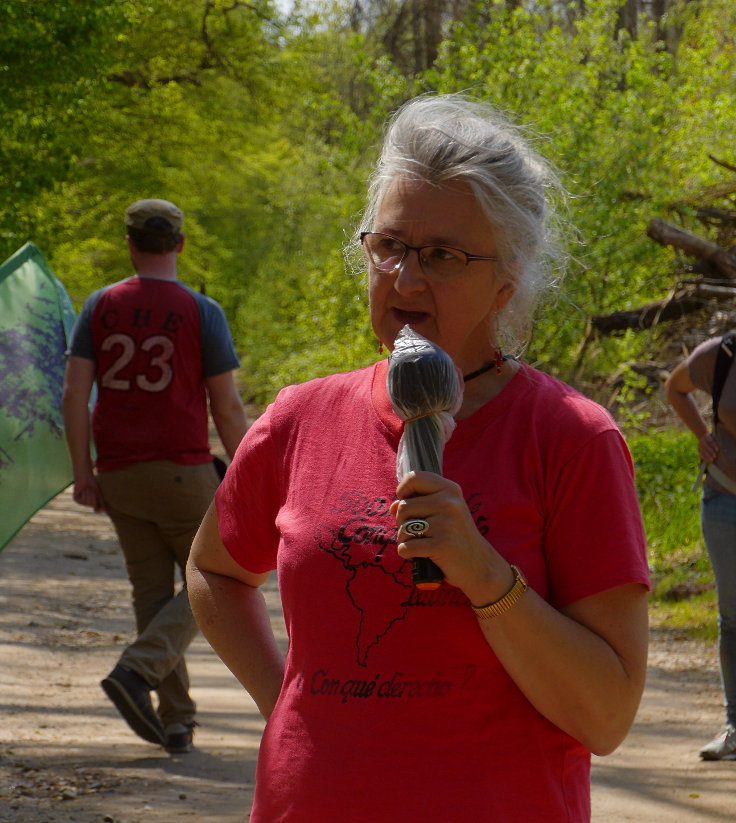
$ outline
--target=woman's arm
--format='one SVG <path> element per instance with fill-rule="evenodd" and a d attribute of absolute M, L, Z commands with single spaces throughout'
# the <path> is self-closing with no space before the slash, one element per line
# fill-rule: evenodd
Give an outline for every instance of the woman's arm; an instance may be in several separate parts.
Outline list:
<path fill-rule="evenodd" d="M 234 561 L 222 543 L 218 530 L 216 508 L 212 503 L 194 539 L 188 562 L 186 575 L 191 607 L 198 625 L 214 650 L 250 694 L 264 717 L 268 719 L 274 707 L 282 685 L 284 669 L 284 660 L 274 637 L 265 600 L 259 588 L 268 578 L 268 574 L 253 574 L 244 569 Z"/>
<path fill-rule="evenodd" d="M 644 586 L 636 583 L 613 588 L 574 603 L 558 612 L 530 588 L 515 606 L 498 617 L 479 621 L 485 636 L 508 673 L 538 711 L 598 755 L 610 754 L 623 741 L 633 722 L 639 705 L 645 682 L 648 637 L 647 594 Z"/>
<path fill-rule="evenodd" d="M 608 754 L 622 742 L 634 719 L 642 695 L 645 678 L 648 640 L 647 595 L 644 585 L 633 584 L 616 587 L 584 599 L 558 611 L 530 589 L 509 610 L 494 618 L 478 621 L 490 646 L 514 681 L 539 712 L 597 754 Z M 392 505 L 399 525 L 409 518 L 422 517 L 431 522 L 426 538 L 406 540 L 397 547 L 401 557 L 429 556 L 443 569 L 447 582 L 460 588 L 477 607 L 502 599 L 515 582 L 509 563 L 480 535 L 467 508 L 460 488 L 449 480 L 427 472 L 408 474 L 396 490 L 400 501 Z"/>
<path fill-rule="evenodd" d="M 699 410 L 692 393 L 696 388 L 690 376 L 687 360 L 677 365 L 665 382 L 664 390 L 668 401 L 681 420 L 695 436 L 698 441 L 699 457 L 706 462 L 714 462 L 718 455 L 718 445 L 710 432 L 707 424 Z"/>

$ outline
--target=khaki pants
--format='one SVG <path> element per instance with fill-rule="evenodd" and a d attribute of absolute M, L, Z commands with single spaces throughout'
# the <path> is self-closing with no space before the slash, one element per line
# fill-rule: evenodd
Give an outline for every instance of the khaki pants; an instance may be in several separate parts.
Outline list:
<path fill-rule="evenodd" d="M 189 681 L 184 654 L 198 630 L 190 609 L 186 589 L 176 590 L 177 566 L 182 582 L 192 540 L 217 488 L 218 480 L 212 464 L 183 466 L 167 461 L 150 461 L 99 474 L 98 480 L 124 555 L 130 583 L 138 637 L 121 655 L 119 664 L 136 672 L 157 689 L 159 698 L 158 713 L 164 726 L 174 723 L 192 723 L 197 708 L 189 694 Z"/>

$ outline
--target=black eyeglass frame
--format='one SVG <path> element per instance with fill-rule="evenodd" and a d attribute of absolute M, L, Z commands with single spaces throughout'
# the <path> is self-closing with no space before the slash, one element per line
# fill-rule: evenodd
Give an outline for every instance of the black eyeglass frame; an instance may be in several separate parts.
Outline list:
<path fill-rule="evenodd" d="M 422 257 L 421 253 L 423 249 L 434 248 L 447 249 L 451 251 L 456 252 L 464 256 L 465 260 L 465 266 L 474 261 L 498 261 L 498 257 L 494 256 L 484 256 L 471 254 L 461 249 L 447 245 L 437 244 L 426 244 L 419 246 L 411 245 L 400 239 L 386 233 L 370 231 L 364 231 L 359 234 L 360 243 L 364 247 L 364 238 L 369 235 L 374 235 L 388 238 L 400 244 L 404 247 L 404 251 L 399 260 L 391 270 L 393 271 L 399 268 L 406 258 L 407 253 L 412 250 L 417 252 L 420 265 L 423 269 Z"/>

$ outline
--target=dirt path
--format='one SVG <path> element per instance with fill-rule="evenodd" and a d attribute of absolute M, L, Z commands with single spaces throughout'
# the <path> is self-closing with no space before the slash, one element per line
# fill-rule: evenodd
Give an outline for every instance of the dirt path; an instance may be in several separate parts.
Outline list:
<path fill-rule="evenodd" d="M 120 648 L 132 636 L 128 586 L 116 541 L 106 518 L 89 514 L 75 505 L 67 491 L 38 514 L 0 555 L 0 823 L 99 823 L 166 823 L 181 819 L 227 823 L 246 820 L 262 723 L 255 706 L 201 638 L 196 639 L 189 655 L 193 693 L 199 704 L 201 728 L 197 730 L 195 752 L 175 757 L 134 737 L 105 698 L 97 683 L 113 665 Z M 624 745 L 610 757 L 593 759 L 593 821 L 643 821 L 647 823 L 687 823 L 736 820 L 736 762 L 701 763 L 696 754 L 700 745 L 719 727 L 721 715 L 717 668 L 714 648 L 653 631 L 647 689 L 635 727 Z M 269 597 L 277 621 L 278 597 L 272 586 Z"/>

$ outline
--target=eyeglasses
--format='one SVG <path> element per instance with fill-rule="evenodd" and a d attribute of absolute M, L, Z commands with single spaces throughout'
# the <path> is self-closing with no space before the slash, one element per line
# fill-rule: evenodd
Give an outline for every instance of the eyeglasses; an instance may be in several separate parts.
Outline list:
<path fill-rule="evenodd" d="M 415 246 L 406 243 L 390 235 L 377 232 L 361 232 L 360 240 L 372 265 L 381 273 L 392 273 L 400 267 L 409 251 L 416 251 L 423 272 L 428 278 L 439 281 L 452 279 L 462 273 L 469 263 L 475 261 L 496 261 L 498 257 L 474 255 L 453 247 L 433 245 Z"/>

